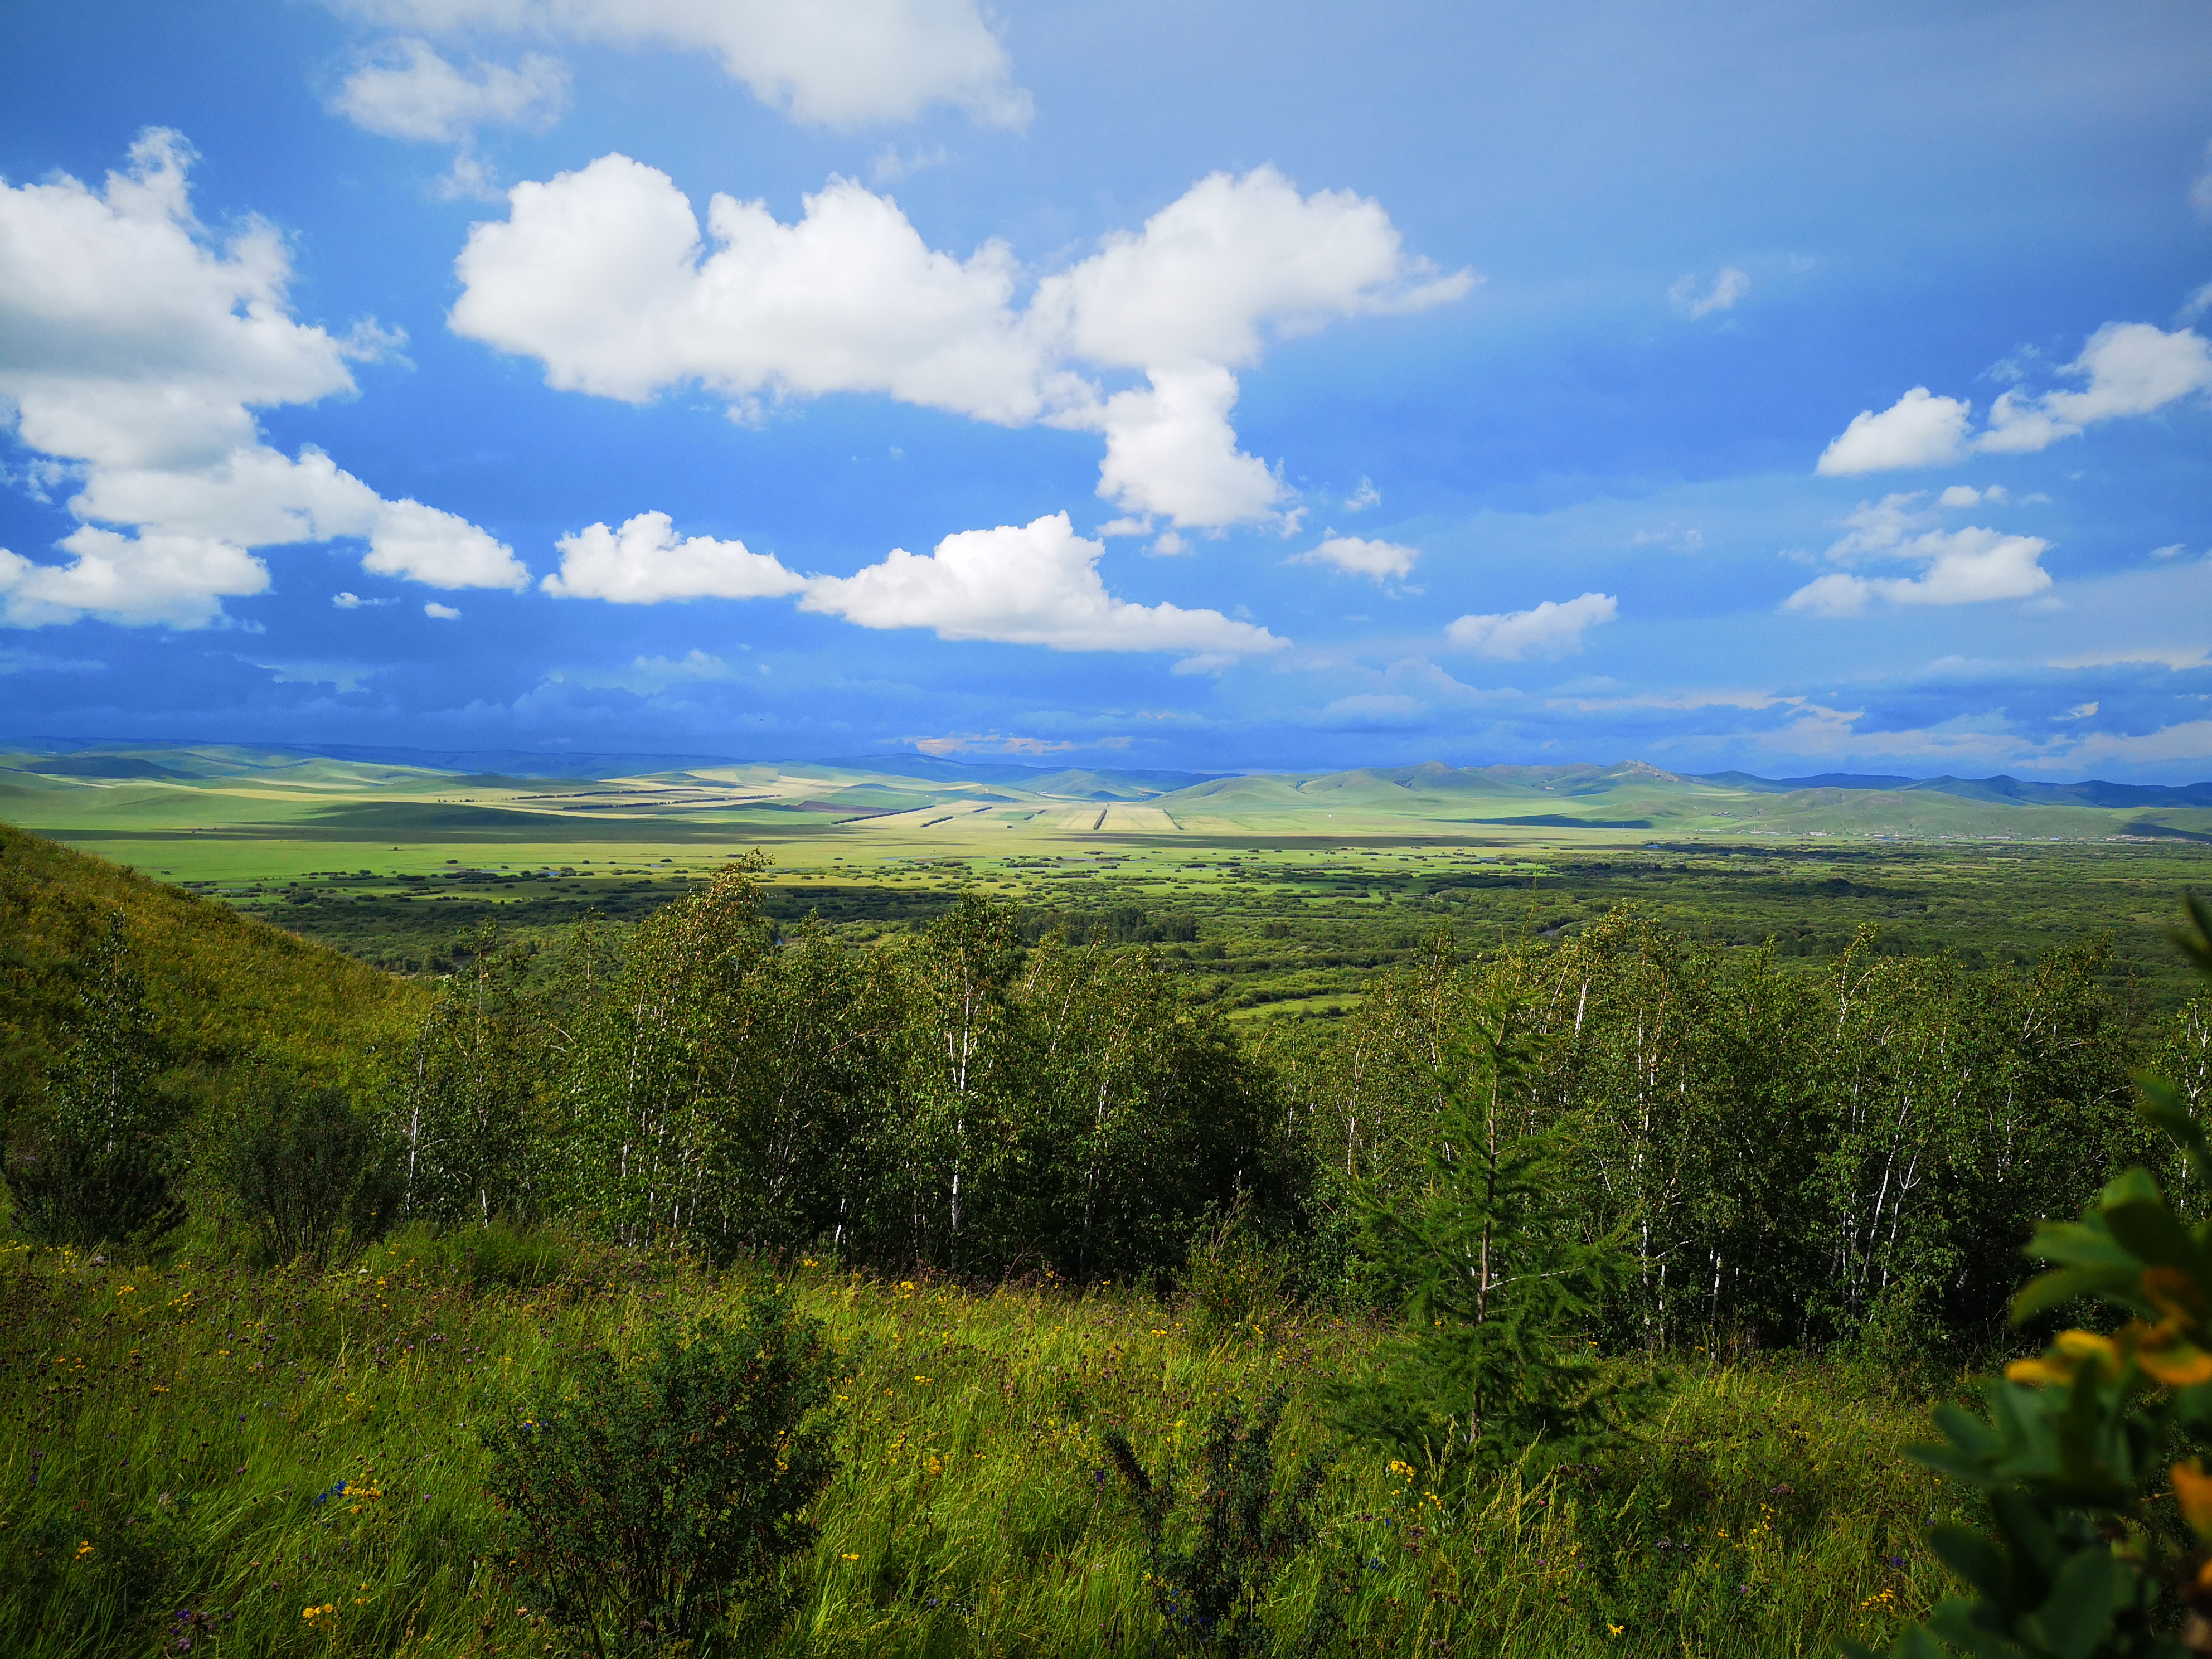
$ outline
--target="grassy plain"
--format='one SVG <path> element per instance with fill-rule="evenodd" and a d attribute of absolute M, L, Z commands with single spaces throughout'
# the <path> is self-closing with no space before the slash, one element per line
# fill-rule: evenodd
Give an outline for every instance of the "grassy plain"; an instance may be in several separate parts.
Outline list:
<path fill-rule="evenodd" d="M 178 1650 L 258 1656 L 561 1654 L 582 1650 L 539 1623 L 492 1553 L 477 1430 L 489 1418 L 556 1400 L 570 1356 L 592 1345 L 632 1352 L 661 1327 L 731 1306 L 744 1285 L 672 1261 L 574 1255 L 562 1276 L 520 1288 L 475 1283 L 451 1245 L 414 1236 L 335 1274 L 257 1273 L 215 1260 L 154 1269 L 12 1251 L 0 1277 L 0 1626 L 23 1659 Z M 818 1509 L 819 1540 L 789 1576 L 799 1609 L 781 1650 L 811 1656 L 1086 1655 L 1156 1650 L 1135 1522 L 1105 1468 L 1099 1435 L 1122 1426 L 1148 1465 L 1188 1460 L 1215 1406 L 1340 1370 L 1371 1340 L 1358 1325 L 1282 1310 L 1242 1333 L 1209 1338 L 1191 1329 L 1184 1306 L 1129 1291 L 881 1281 L 821 1268 L 800 1271 L 801 1300 L 845 1354 L 840 1474 Z M 1943 1587 L 1922 1529 L 1956 1513 L 1956 1495 L 1899 1454 L 1926 1431 L 1926 1402 L 1850 1367 L 1771 1359 L 1735 1365 L 1697 1355 L 1681 1367 L 1664 1413 L 1620 1456 L 1531 1485 L 1514 1478 L 1449 1502 L 1380 1455 L 1340 1449 L 1324 1496 L 1321 1541 L 1282 1592 L 1294 1623 L 1319 1595 L 1340 1594 L 1358 1652 L 1685 1656 L 1827 1655 L 1844 1635 L 1882 1644 Z M 1288 1459 L 1325 1444 L 1323 1431 L 1295 1402 L 1279 1448 Z"/>
<path fill-rule="evenodd" d="M 987 776 L 921 776 L 860 766 L 724 766 L 629 776 L 527 778 L 319 758 L 290 751 L 172 748 L 0 757 L 0 817 L 401 972 L 433 971 L 452 962 L 456 940 L 489 920 L 524 936 L 550 933 L 592 911 L 630 921 L 687 889 L 731 854 L 757 845 L 776 860 L 771 909 L 870 939 L 926 922 L 963 886 L 994 893 L 1075 927 L 1160 934 L 1234 1012 L 1328 1014 L 1349 1005 L 1364 978 L 1448 920 L 1469 940 L 1569 931 L 1618 903 L 1639 902 L 1699 935 L 1817 963 L 1870 924 L 1889 951 L 1954 951 L 1973 963 L 2027 963 L 2054 945 L 2108 933 L 2113 977 L 2158 1007 L 2189 993 L 2163 937 L 2179 888 L 2212 886 L 2212 808 L 2015 799 L 1978 783 L 1907 790 L 1717 783 L 1640 766 L 1462 770 L 1431 766 L 1310 776 L 1241 776 L 1187 781 L 1152 774 L 971 768 Z"/>

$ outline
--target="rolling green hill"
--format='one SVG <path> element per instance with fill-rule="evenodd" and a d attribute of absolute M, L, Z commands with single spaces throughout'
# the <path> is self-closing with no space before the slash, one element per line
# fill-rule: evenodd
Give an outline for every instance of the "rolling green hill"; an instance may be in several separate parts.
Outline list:
<path fill-rule="evenodd" d="M 2170 787 L 1836 775 L 1776 781 L 1740 773 L 1687 775 L 1635 761 L 1604 765 L 1455 767 L 1438 763 L 1314 774 L 1206 775 L 958 763 L 930 757 L 878 757 L 866 762 L 685 763 L 623 775 L 555 756 L 538 771 L 517 755 L 443 757 L 449 768 L 401 763 L 384 750 L 342 756 L 206 744 L 0 752 L 0 817 L 79 845 L 178 837 L 423 846 L 495 842 L 530 848 L 683 846 L 830 836 L 882 856 L 958 846 L 981 834 L 1000 849 L 1044 840 L 1201 842 L 1225 835 L 1425 837 L 1519 845 L 1638 844 L 1641 837 L 2077 841 L 2152 837 L 2186 842 L 2212 835 L 2212 783 Z"/>
<path fill-rule="evenodd" d="M 154 1025 L 173 1065 L 189 1073 L 215 1070 L 260 1049 L 281 1052 L 313 1074 L 344 1075 L 371 1049 L 389 1054 L 407 1041 L 426 1003 L 428 990 L 212 901 L 0 824 L 0 1071 L 15 1082 L 34 1079 L 56 1046 L 67 1042 L 86 959 L 119 917 L 130 970 L 143 982 Z"/>

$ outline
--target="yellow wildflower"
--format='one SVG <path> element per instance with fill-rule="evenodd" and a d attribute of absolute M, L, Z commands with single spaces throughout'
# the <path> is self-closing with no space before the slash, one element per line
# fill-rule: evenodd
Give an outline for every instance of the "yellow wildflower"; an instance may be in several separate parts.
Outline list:
<path fill-rule="evenodd" d="M 2205 1474 L 2200 1461 L 2194 1457 L 2173 1466 L 2170 1474 L 2172 1486 L 2185 1519 L 2201 1537 L 2212 1537 L 2212 1477 Z"/>

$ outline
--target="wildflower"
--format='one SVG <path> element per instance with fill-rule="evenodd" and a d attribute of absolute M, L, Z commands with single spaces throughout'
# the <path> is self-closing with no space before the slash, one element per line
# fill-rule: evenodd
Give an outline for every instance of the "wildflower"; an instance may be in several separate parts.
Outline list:
<path fill-rule="evenodd" d="M 2206 1474 L 2198 1458 L 2174 1464 L 2171 1471 L 2172 1484 L 2185 1519 L 2201 1537 L 2212 1532 L 2212 1477 Z"/>
<path fill-rule="evenodd" d="M 1618 1637 L 1624 1633 L 1626 1626 L 1620 1624 L 1616 1624 L 1607 1621 L 1606 1627 L 1609 1637 Z"/>
<path fill-rule="evenodd" d="M 95 1547 L 88 1540 L 81 1541 L 76 1552 L 76 1559 L 81 1562 L 96 1554 Z"/>

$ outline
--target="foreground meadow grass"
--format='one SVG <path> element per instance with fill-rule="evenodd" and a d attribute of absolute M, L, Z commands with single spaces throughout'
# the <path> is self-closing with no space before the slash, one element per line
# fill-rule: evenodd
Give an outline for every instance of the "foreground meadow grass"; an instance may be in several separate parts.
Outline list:
<path fill-rule="evenodd" d="M 0 1627 L 9 1655 L 538 1655 L 586 1651 L 535 1620 L 493 1549 L 477 1427 L 490 1416 L 556 1400 L 571 1355 L 602 1344 L 625 1353 L 652 1343 L 660 1325 L 735 1306 L 751 1281 L 647 1257 L 585 1256 L 536 1287 L 472 1286 L 446 1247 L 413 1239 L 374 1250 L 359 1269 L 313 1276 L 209 1264 L 131 1269 L 14 1248 L 0 1261 Z M 1167 1650 L 1146 1596 L 1138 1529 L 1103 1462 L 1099 1433 L 1122 1425 L 1149 1467 L 1189 1455 L 1220 1402 L 1290 1390 L 1282 1462 L 1328 1443 L 1300 1399 L 1308 1382 L 1352 1364 L 1370 1337 L 1339 1320 L 1289 1316 L 1216 1342 L 1194 1338 L 1176 1305 L 1134 1291 L 874 1280 L 813 1265 L 799 1270 L 799 1298 L 845 1355 L 840 1473 L 818 1507 L 818 1547 L 793 1566 L 787 1656 L 1136 1655 Z M 1344 1598 L 1346 1650 L 1364 1654 L 1827 1655 L 1844 1635 L 1881 1644 L 1941 1589 L 1922 1534 L 1956 1501 L 1899 1451 L 1926 1433 L 1926 1405 L 1887 1394 L 1872 1378 L 1809 1361 L 1687 1365 L 1640 1443 L 1606 1463 L 1531 1484 L 1512 1478 L 1450 1503 L 1381 1455 L 1340 1449 L 1324 1497 L 1322 1541 L 1281 1590 L 1293 1622 L 1324 1593 Z"/>

